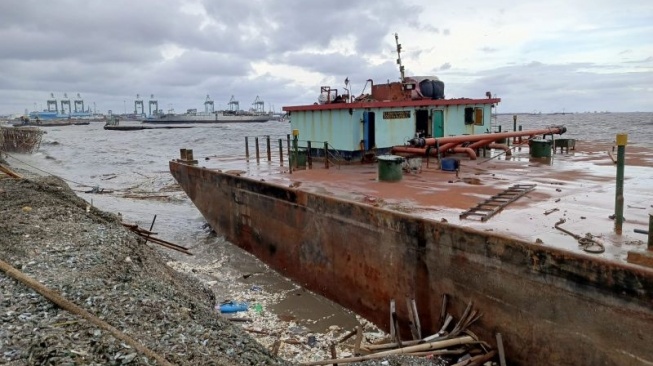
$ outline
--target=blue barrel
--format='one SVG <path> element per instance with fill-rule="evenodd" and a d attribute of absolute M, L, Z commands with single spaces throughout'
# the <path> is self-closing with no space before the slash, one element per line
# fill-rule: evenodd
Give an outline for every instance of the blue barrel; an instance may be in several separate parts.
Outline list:
<path fill-rule="evenodd" d="M 456 171 L 458 170 L 460 165 L 460 161 L 458 159 L 454 158 L 445 158 L 441 159 L 441 170 L 446 171 Z"/>
<path fill-rule="evenodd" d="M 400 181 L 403 175 L 402 172 L 402 165 L 404 161 L 404 157 L 393 155 L 382 155 L 378 157 L 378 180 L 385 182 L 393 182 Z"/>

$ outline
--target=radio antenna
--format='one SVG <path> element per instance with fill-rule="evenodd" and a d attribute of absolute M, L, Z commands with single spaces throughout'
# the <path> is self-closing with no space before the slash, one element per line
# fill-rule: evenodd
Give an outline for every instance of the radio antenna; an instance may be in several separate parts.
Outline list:
<path fill-rule="evenodd" d="M 400 79 L 403 84 L 405 77 L 404 70 L 404 66 L 402 65 L 401 58 L 401 45 L 398 41 L 398 35 L 399 34 L 395 33 L 396 46 L 397 54 L 397 59 L 396 61 L 399 66 L 400 75 Z"/>

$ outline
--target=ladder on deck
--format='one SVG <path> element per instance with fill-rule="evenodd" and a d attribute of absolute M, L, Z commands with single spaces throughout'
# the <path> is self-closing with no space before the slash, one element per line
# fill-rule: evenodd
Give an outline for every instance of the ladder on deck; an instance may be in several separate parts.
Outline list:
<path fill-rule="evenodd" d="M 480 221 L 484 222 L 491 218 L 494 215 L 501 211 L 504 207 L 520 198 L 534 189 L 537 184 L 517 184 L 510 187 L 502 192 L 491 197 L 480 203 L 476 206 L 460 214 L 459 218 L 462 219 L 468 218 L 468 216 L 475 216 L 480 218 Z"/>

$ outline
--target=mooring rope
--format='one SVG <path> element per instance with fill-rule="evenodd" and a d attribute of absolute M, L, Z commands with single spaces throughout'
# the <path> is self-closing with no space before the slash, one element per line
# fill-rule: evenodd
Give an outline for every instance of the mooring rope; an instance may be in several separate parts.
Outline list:
<path fill-rule="evenodd" d="M 67 179 L 47 171 L 34 166 L 24 161 L 23 161 L 8 153 L 4 152 L 7 156 L 21 163 L 32 168 L 52 176 L 56 176 L 67 182 L 73 183 L 79 186 L 87 187 L 91 188 L 95 186 L 93 186 L 80 183 Z"/>
<path fill-rule="evenodd" d="M 603 244 L 596 240 L 594 238 L 590 233 L 587 233 L 585 237 L 580 236 L 558 226 L 566 222 L 562 217 L 555 225 L 554 227 L 559 230 L 571 236 L 577 240 L 581 249 L 589 253 L 595 254 L 599 254 L 605 252 L 605 248 Z"/>

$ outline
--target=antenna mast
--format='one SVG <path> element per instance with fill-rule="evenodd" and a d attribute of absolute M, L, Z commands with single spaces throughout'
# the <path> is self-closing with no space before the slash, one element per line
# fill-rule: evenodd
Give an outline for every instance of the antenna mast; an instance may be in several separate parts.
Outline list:
<path fill-rule="evenodd" d="M 401 45 L 398 41 L 398 35 L 399 34 L 395 33 L 396 46 L 397 54 L 397 64 L 399 65 L 400 77 L 401 82 L 403 83 L 405 78 L 404 70 L 404 66 L 402 65 L 401 58 L 400 53 L 401 55 Z"/>

